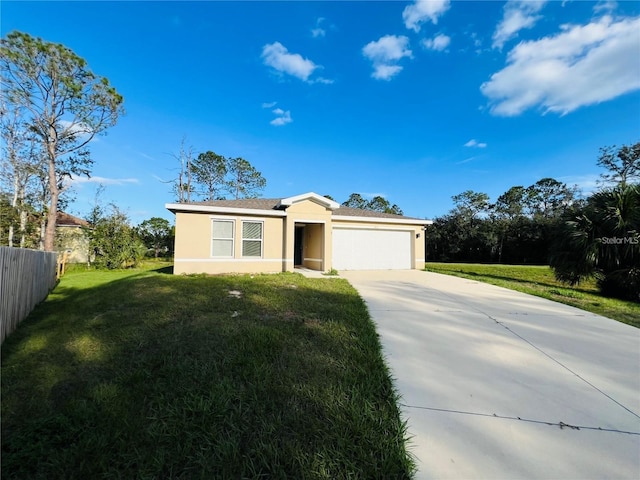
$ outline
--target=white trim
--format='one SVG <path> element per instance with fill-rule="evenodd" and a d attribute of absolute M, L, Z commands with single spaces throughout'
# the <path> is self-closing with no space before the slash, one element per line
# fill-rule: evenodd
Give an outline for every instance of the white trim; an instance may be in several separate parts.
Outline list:
<path fill-rule="evenodd" d="M 418 258 L 414 261 L 419 262 L 425 262 L 425 259 L 423 258 Z"/>
<path fill-rule="evenodd" d="M 311 220 L 305 219 L 295 218 L 297 219 L 293 219 L 294 223 L 316 224 L 321 224 L 325 225 L 327 222 L 324 220 L 319 220 L 315 219 Z"/>
<path fill-rule="evenodd" d="M 430 220 L 410 219 L 378 217 L 362 217 L 356 216 L 336 215 L 332 215 L 332 221 L 357 222 L 382 223 L 412 225 L 417 225 L 421 226 L 426 225 L 430 225 L 434 222 Z"/>
<path fill-rule="evenodd" d="M 260 263 L 273 262 L 277 262 L 290 261 L 286 259 L 268 259 L 254 258 L 248 257 L 250 258 L 183 258 L 175 258 L 173 262 L 184 263 L 182 262 L 205 263 L 249 263 L 253 262 Z"/>
<path fill-rule="evenodd" d="M 177 204 L 173 203 L 171 204 L 165 204 L 165 208 L 166 208 L 174 213 L 179 212 L 200 212 L 216 214 L 233 214 L 256 215 L 279 217 L 284 217 L 287 215 L 285 211 L 277 210 L 250 209 L 246 208 L 230 207 L 223 207 L 207 205 Z"/>
<path fill-rule="evenodd" d="M 411 232 L 415 232 L 415 229 L 410 227 L 403 228 L 399 226 L 396 227 L 392 226 L 377 226 L 347 225 L 336 225 L 332 225 L 332 230 L 338 229 L 341 230 L 379 230 L 394 231 Z"/>
<path fill-rule="evenodd" d="M 303 194 L 281 199 L 277 206 L 278 207 L 284 206 L 285 207 L 291 206 L 293 204 L 301 201 L 308 200 L 314 201 L 327 208 L 331 210 L 337 210 L 340 206 L 338 203 L 323 196 L 317 194 L 313 192 L 309 192 Z"/>
<path fill-rule="evenodd" d="M 303 258 L 303 261 L 318 262 L 322 262 L 323 260 L 324 259 L 310 258 Z"/>

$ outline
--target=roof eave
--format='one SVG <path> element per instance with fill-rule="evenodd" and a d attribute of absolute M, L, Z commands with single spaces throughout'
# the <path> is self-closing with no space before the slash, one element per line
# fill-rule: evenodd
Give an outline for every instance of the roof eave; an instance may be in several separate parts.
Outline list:
<path fill-rule="evenodd" d="M 169 203 L 164 206 L 174 214 L 178 212 L 190 212 L 229 214 L 252 215 L 282 217 L 286 216 L 286 212 L 281 210 L 252 209 L 248 208 L 227 207 L 208 205 L 197 205 L 177 203 Z"/>
<path fill-rule="evenodd" d="M 313 192 L 309 192 L 302 194 L 298 195 L 281 199 L 277 205 L 277 208 L 286 207 L 290 206 L 295 203 L 306 200 L 310 200 L 315 202 L 333 211 L 339 208 L 340 204 L 332 200 L 320 195 Z"/>
<path fill-rule="evenodd" d="M 422 226 L 431 225 L 434 221 L 423 219 L 397 218 L 366 216 L 332 215 L 332 221 L 358 222 L 381 223 L 412 225 L 418 225 Z"/>

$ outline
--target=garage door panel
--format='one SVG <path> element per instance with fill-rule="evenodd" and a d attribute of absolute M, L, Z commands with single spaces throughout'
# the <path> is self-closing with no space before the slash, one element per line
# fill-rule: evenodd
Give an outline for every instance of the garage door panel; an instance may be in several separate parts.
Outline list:
<path fill-rule="evenodd" d="M 333 268 L 341 270 L 411 269 L 411 231 L 361 229 L 353 229 L 333 228 Z"/>

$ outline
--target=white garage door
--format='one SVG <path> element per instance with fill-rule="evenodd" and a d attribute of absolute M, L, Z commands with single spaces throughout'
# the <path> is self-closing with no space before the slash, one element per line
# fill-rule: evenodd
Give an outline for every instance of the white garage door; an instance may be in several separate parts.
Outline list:
<path fill-rule="evenodd" d="M 375 270 L 398 269 L 411 269 L 411 238 L 412 232 L 391 230 L 349 229 L 333 228 L 333 258 L 332 267 L 338 270 Z"/>

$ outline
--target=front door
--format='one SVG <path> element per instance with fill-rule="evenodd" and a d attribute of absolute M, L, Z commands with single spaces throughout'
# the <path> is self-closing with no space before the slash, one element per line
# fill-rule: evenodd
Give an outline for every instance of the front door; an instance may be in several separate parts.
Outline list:
<path fill-rule="evenodd" d="M 303 263 L 303 248 L 304 230 L 304 226 L 296 226 L 295 229 L 294 252 L 294 266 L 301 266 Z"/>

